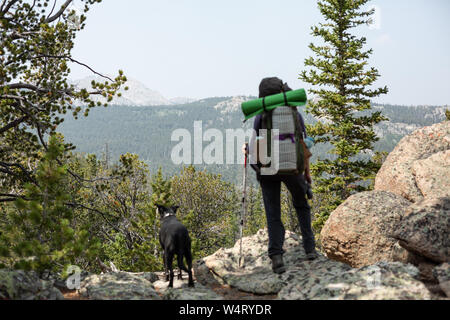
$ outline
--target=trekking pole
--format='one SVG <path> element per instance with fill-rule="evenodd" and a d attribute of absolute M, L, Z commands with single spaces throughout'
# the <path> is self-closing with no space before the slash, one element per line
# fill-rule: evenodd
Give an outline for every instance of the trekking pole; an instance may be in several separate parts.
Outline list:
<path fill-rule="evenodd" d="M 246 198 L 247 176 L 248 152 L 247 154 L 248 148 L 248 143 L 246 143 L 245 146 L 245 158 L 244 163 L 243 184 L 243 188 L 242 207 L 240 223 L 240 241 L 239 262 L 239 267 L 241 267 L 242 259 L 242 240 L 243 234 L 244 218 L 246 215 L 247 207 Z"/>

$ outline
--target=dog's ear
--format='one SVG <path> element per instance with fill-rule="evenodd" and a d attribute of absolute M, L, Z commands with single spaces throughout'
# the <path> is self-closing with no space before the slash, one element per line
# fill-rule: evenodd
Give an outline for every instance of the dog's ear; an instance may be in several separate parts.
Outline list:
<path fill-rule="evenodd" d="M 163 216 L 166 210 L 167 210 L 164 206 L 157 204 L 156 203 L 158 214 L 159 212 L 160 216 Z"/>
<path fill-rule="evenodd" d="M 174 213 L 176 213 L 179 208 L 179 206 L 173 206 L 171 207 Z"/>

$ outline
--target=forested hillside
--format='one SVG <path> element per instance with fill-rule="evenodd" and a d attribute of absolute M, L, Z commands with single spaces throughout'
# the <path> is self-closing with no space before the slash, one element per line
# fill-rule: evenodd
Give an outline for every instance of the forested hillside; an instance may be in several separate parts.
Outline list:
<path fill-rule="evenodd" d="M 65 121 L 59 128 L 60 132 L 64 134 L 66 140 L 77 146 L 76 152 L 93 153 L 100 157 L 105 157 L 105 151 L 108 150 L 110 161 L 117 160 L 122 153 L 135 153 L 149 165 L 150 171 L 154 172 L 161 166 L 165 175 L 171 175 L 180 172 L 180 166 L 174 165 L 170 160 L 171 150 L 178 142 L 171 142 L 171 134 L 175 129 L 184 128 L 190 131 L 193 136 L 193 121 L 203 121 L 203 131 L 212 128 L 217 128 L 225 134 L 225 129 L 249 128 L 254 124 L 251 120 L 244 124 L 239 102 L 251 97 L 217 97 L 200 100 L 189 104 L 170 106 L 134 107 L 124 106 L 111 106 L 105 109 L 93 109 L 88 118 L 81 118 L 75 121 L 72 116 L 66 116 Z M 421 106 L 377 105 L 374 110 L 381 110 L 390 121 L 381 123 L 376 126 L 376 132 L 381 139 L 376 144 L 376 150 L 390 152 L 402 137 L 418 128 L 440 122 L 445 118 L 445 107 Z M 225 179 L 231 182 L 240 183 L 241 169 L 240 165 L 208 165 L 208 171 L 222 174 Z M 319 157 L 325 157 L 328 148 L 322 144 L 313 148 L 313 161 Z M 312 124 L 317 121 L 302 108 L 300 111 L 305 118 L 306 124 Z M 204 168 L 201 164 L 198 168 Z M 204 147 L 209 143 L 205 142 Z"/>

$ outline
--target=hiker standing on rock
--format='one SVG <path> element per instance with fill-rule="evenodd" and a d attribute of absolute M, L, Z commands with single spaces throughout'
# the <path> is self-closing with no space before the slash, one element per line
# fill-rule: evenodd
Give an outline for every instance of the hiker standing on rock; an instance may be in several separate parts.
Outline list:
<path fill-rule="evenodd" d="M 311 225 L 311 208 L 308 203 L 306 198 L 306 194 L 308 187 L 307 183 L 311 184 L 312 182 L 309 165 L 310 152 L 307 150 L 308 155 L 305 155 L 305 161 L 304 172 L 291 175 L 274 174 L 276 175 L 262 175 L 259 165 L 252 164 L 252 168 L 257 172 L 257 179 L 261 186 L 268 228 L 269 239 L 268 250 L 268 254 L 272 261 L 272 268 L 275 273 L 282 273 L 286 270 L 284 265 L 283 258 L 284 251 L 283 246 L 285 238 L 285 229 L 281 220 L 281 207 L 280 203 L 281 181 L 285 184 L 292 196 L 293 204 L 297 214 L 303 241 L 303 245 L 308 259 L 313 260 L 317 258 L 314 235 Z M 292 91 L 280 78 L 266 78 L 261 81 L 259 88 L 259 98 L 263 98 L 269 96 L 285 92 Z M 262 123 L 263 115 L 258 115 L 254 121 L 254 131 L 259 137 L 259 130 L 263 128 Z M 254 135 L 247 150 L 246 144 L 243 148 L 243 152 L 253 154 L 256 143 L 256 138 Z M 295 111 L 298 116 L 302 132 L 306 137 L 306 131 L 303 119 L 299 112 Z"/>

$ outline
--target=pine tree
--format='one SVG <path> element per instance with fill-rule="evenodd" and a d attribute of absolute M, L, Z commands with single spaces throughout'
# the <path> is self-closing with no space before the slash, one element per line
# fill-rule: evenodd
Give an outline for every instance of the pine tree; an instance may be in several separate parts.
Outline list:
<path fill-rule="evenodd" d="M 77 33 L 85 26 L 86 14 L 92 6 L 102 0 L 79 0 L 78 4 L 84 6 L 83 13 L 78 17 L 69 5 L 74 1 L 55 2 L 51 5 L 48 0 L 15 0 L 13 1 L 2 1 L 0 7 L 0 181 L 6 190 L 0 194 L 0 202 L 8 202 L 22 196 L 23 184 L 35 182 L 34 168 L 23 164 L 29 164 L 39 160 L 39 155 L 46 147 L 44 137 L 57 132 L 57 128 L 64 120 L 64 114 L 70 112 L 76 118 L 81 114 L 87 116 L 92 108 L 106 106 L 117 96 L 121 95 L 119 90 L 127 80 L 121 70 L 115 79 L 102 75 L 103 81 L 91 81 L 91 88 L 79 88 L 69 81 L 70 65 L 77 64 L 93 71 L 93 68 L 73 58 L 74 41 Z M 71 150 L 75 147 L 70 143 L 65 145 L 65 150 Z M 93 98 L 94 96 L 104 96 L 103 102 Z M 73 18 L 77 18 L 79 24 L 75 27 Z"/>
<path fill-rule="evenodd" d="M 71 264 L 76 264 L 79 259 L 93 260 L 101 245 L 84 229 L 77 228 L 74 217 L 74 212 L 67 204 L 70 200 L 70 194 L 68 190 L 67 167 L 58 163 L 57 159 L 61 158 L 64 150 L 64 143 L 54 135 L 50 138 L 48 149 L 39 164 L 36 173 L 36 184 L 29 183 L 25 185 L 24 197 L 18 198 L 15 202 L 16 210 L 10 212 L 7 218 L 9 222 L 0 235 L 0 256 L 4 266 L 27 270 L 64 272 L 65 267 Z"/>
<path fill-rule="evenodd" d="M 198 171 L 193 166 L 183 167 L 179 175 L 172 177 L 171 184 L 172 182 L 171 191 L 174 204 L 179 205 L 179 218 L 188 229 L 192 242 L 192 253 L 195 259 L 212 254 L 221 247 L 228 247 L 235 244 L 237 232 L 237 218 L 240 213 L 240 205 L 237 190 L 235 186 L 222 180 L 222 176 L 209 173 L 206 170 Z"/>
<path fill-rule="evenodd" d="M 312 27 L 312 35 L 321 38 L 324 44 L 318 45 L 311 43 L 309 47 L 316 56 L 305 59 L 305 64 L 310 69 L 301 72 L 300 79 L 312 85 L 310 92 L 318 98 L 315 102 L 310 101 L 306 111 L 320 120 L 317 124 L 308 128 L 309 135 L 315 138 L 317 143 L 329 143 L 332 147 L 328 159 L 319 159 L 311 168 L 315 186 L 315 192 L 321 194 L 326 201 L 322 202 L 315 220 L 315 228 L 320 229 L 332 211 L 354 192 L 360 192 L 368 189 L 369 183 L 379 169 L 379 164 L 371 158 L 374 143 L 379 140 L 374 131 L 374 125 L 387 119 L 379 112 L 371 111 L 371 99 L 388 92 L 387 87 L 372 89 L 372 86 L 380 75 L 376 69 L 368 66 L 368 60 L 373 51 L 362 49 L 366 43 L 366 37 L 359 38 L 351 33 L 356 27 L 369 23 L 373 11 L 363 11 L 362 7 L 370 0 L 319 0 L 318 5 L 319 9 L 326 22 Z"/>
<path fill-rule="evenodd" d="M 248 200 L 247 216 L 244 219 L 244 228 L 243 232 L 244 236 L 250 236 L 256 234 L 258 230 L 267 227 L 267 225 L 264 207 L 261 188 L 255 188 L 252 184 L 248 188 L 248 192 L 247 196 Z"/>
<path fill-rule="evenodd" d="M 151 200 L 148 204 L 148 207 L 137 215 L 137 220 L 132 225 L 132 231 L 138 234 L 143 241 L 138 241 L 134 243 L 132 253 L 134 256 L 138 257 L 138 262 L 135 267 L 135 271 L 152 271 L 161 270 L 163 266 L 162 250 L 159 243 L 159 238 L 160 218 L 157 212 L 156 204 L 167 206 L 171 206 L 171 192 L 170 194 L 171 183 L 169 179 L 165 179 L 163 176 L 161 166 L 157 173 L 152 177 L 151 184 L 152 193 Z"/>

